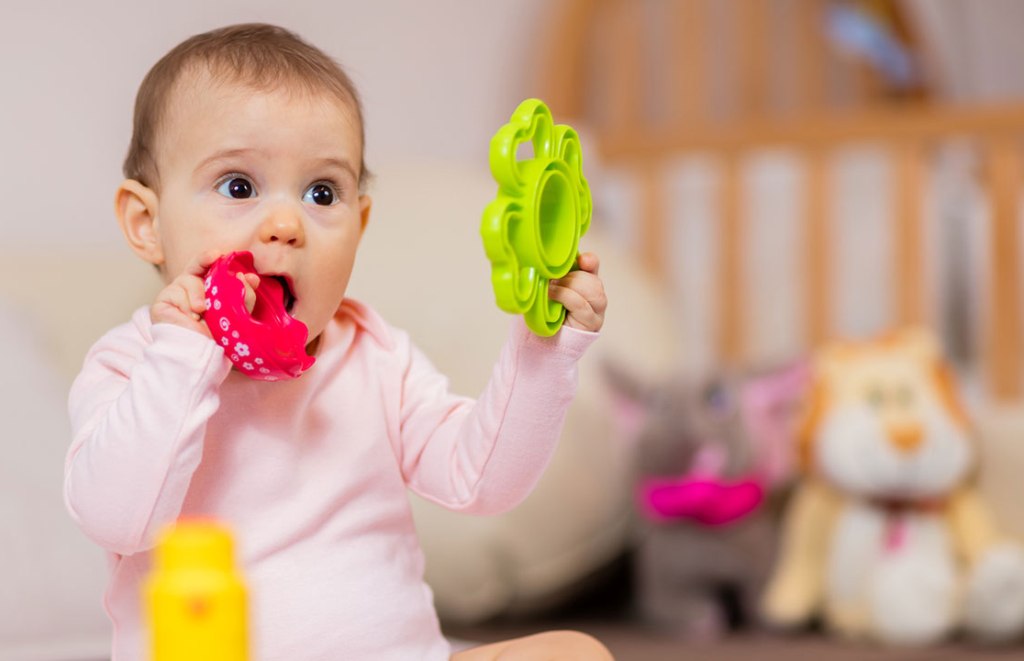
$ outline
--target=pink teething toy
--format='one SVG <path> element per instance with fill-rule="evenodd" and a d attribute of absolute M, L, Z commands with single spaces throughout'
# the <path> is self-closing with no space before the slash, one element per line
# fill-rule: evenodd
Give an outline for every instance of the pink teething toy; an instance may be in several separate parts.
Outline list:
<path fill-rule="evenodd" d="M 314 364 L 315 360 L 304 351 L 309 332 L 306 325 L 288 314 L 285 307 L 285 294 L 283 285 L 275 277 L 261 276 L 259 286 L 255 289 L 256 303 L 251 313 L 245 308 L 245 286 L 237 274 L 256 273 L 252 254 L 248 252 L 234 252 L 219 258 L 208 270 L 205 280 L 207 310 L 205 320 L 215 341 L 221 344 L 236 369 L 255 379 L 274 381 L 296 378 Z"/>

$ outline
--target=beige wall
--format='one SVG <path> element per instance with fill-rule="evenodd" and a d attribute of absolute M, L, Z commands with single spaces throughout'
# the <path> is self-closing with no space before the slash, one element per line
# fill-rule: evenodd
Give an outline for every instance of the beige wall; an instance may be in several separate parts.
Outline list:
<path fill-rule="evenodd" d="M 367 111 L 368 161 L 372 168 L 396 161 L 439 160 L 476 165 L 486 171 L 486 152 L 490 135 L 529 92 L 524 73 L 535 24 L 546 4 L 540 0 L 432 0 L 426 3 L 409 0 L 297 0 L 292 2 L 183 0 L 171 2 L 96 0 L 83 2 L 6 0 L 0 1 L 0 199 L 4 200 L 0 220 L 6 240 L 45 245 L 120 242 L 110 207 L 128 138 L 135 90 L 147 70 L 170 47 L 194 33 L 233 22 L 268 21 L 293 29 L 345 64 L 364 96 Z"/>

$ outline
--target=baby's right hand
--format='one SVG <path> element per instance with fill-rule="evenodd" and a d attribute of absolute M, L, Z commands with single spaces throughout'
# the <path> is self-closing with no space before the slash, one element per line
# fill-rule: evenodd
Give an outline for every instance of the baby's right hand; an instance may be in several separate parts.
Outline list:
<path fill-rule="evenodd" d="M 203 278 L 210 267 L 219 257 L 216 253 L 209 251 L 203 253 L 188 266 L 185 271 L 160 292 L 150 310 L 151 323 L 169 323 L 201 333 L 207 337 L 211 337 L 208 327 L 202 320 L 202 315 L 206 310 L 206 296 Z M 255 291 L 260 281 L 258 275 L 251 273 L 238 273 L 237 277 L 241 280 L 245 288 L 244 304 L 250 314 L 255 307 L 256 297 Z"/>
<path fill-rule="evenodd" d="M 206 251 L 192 261 L 182 274 L 178 276 L 158 294 L 150 310 L 151 323 L 170 323 L 199 333 L 207 337 L 212 337 L 201 316 L 206 309 L 206 297 L 203 278 L 209 268 L 220 255 L 211 251 Z"/>

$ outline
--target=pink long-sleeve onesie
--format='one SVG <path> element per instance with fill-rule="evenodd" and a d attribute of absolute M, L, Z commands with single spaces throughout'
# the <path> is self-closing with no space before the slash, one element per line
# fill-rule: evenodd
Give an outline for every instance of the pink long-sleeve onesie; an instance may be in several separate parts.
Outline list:
<path fill-rule="evenodd" d="M 70 513 L 86 534 L 110 553 L 112 573 L 104 604 L 114 624 L 114 661 L 146 659 L 140 586 L 150 568 L 151 550 L 160 531 L 180 515 L 211 516 L 229 523 L 235 533 L 239 560 L 250 590 L 250 630 L 253 658 L 267 660 L 448 659 L 450 649 L 441 634 L 430 591 L 423 581 L 424 560 L 415 532 L 405 489 L 456 510 L 481 514 L 507 511 L 529 494 L 551 456 L 576 385 L 576 362 L 597 335 L 565 328 L 552 338 L 537 338 L 517 319 L 489 382 L 477 401 L 448 393 L 447 382 L 401 331 L 391 328 L 366 306 L 347 299 L 323 334 L 316 365 L 297 380 L 273 383 L 254 381 L 232 370 L 220 347 L 202 335 L 168 324 L 151 325 L 147 308 L 101 338 L 90 351 L 69 395 L 73 434 L 65 469 L 65 497 Z"/>

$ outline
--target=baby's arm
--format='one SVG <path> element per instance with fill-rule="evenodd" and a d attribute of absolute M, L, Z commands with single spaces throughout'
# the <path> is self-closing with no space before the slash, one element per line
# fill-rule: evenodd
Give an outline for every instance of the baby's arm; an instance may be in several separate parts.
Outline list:
<path fill-rule="evenodd" d="M 402 430 L 402 468 L 410 487 L 422 496 L 451 508 L 476 513 L 497 513 L 514 507 L 531 492 L 555 449 L 567 410 L 577 386 L 577 361 L 592 341 L 602 324 L 607 301 L 598 275 L 598 259 L 591 253 L 580 257 L 580 268 L 552 286 L 552 298 L 564 304 L 569 312 L 565 325 L 554 337 L 544 338 L 532 334 L 518 318 L 487 386 L 477 402 L 447 394 L 447 380 L 435 371 L 425 357 L 412 348 L 403 391 Z"/>
<path fill-rule="evenodd" d="M 157 323 L 148 325 L 141 310 L 132 322 L 107 334 L 90 351 L 68 397 L 74 437 L 65 464 L 65 500 L 72 516 L 88 536 L 109 551 L 128 555 L 151 547 L 161 528 L 178 516 L 193 473 L 199 464 L 207 420 L 219 408 L 218 389 L 231 367 L 220 347 L 199 330 L 189 311 L 193 295 L 188 284 L 176 280 L 157 297 L 157 302 L 147 311 Z"/>

